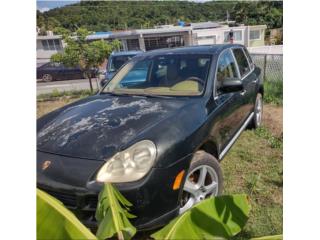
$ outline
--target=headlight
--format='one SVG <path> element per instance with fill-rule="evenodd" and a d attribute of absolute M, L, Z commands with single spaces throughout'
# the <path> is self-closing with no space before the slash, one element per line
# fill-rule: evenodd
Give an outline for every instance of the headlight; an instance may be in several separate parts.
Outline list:
<path fill-rule="evenodd" d="M 156 156 L 156 148 L 153 142 L 147 140 L 143 140 L 133 145 L 129 148 L 123 151 L 118 153 L 106 162 L 99 171 L 96 178 L 97 182 L 111 182 L 115 183 L 126 182 L 130 182 L 138 180 L 144 177 L 150 170 L 154 163 Z"/>

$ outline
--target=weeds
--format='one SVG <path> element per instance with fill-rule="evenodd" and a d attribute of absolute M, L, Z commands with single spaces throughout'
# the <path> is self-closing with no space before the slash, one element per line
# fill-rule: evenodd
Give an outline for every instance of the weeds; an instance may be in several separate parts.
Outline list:
<path fill-rule="evenodd" d="M 87 97 L 93 94 L 90 90 L 79 90 L 63 91 L 59 91 L 56 89 L 54 89 L 51 93 L 41 94 L 37 96 L 37 101 L 48 101 L 57 100 L 60 98 L 80 98 Z"/>
<path fill-rule="evenodd" d="M 257 193 L 260 191 L 261 191 L 261 186 L 260 188 L 259 183 L 261 178 L 261 174 L 255 175 L 257 174 L 253 174 L 246 177 L 246 185 L 248 186 L 246 186 L 249 191 L 249 196 L 253 196 L 251 195 Z"/>
<path fill-rule="evenodd" d="M 282 148 L 283 143 L 282 138 L 279 138 L 272 135 L 270 131 L 266 128 L 265 127 L 261 127 L 257 129 L 256 128 L 255 133 L 256 135 L 263 138 L 267 140 L 271 147 L 272 148 Z"/>
<path fill-rule="evenodd" d="M 283 101 L 283 81 L 277 80 L 275 81 L 265 81 L 264 84 L 264 100 L 266 103 L 270 103 L 278 105 L 282 105 Z"/>

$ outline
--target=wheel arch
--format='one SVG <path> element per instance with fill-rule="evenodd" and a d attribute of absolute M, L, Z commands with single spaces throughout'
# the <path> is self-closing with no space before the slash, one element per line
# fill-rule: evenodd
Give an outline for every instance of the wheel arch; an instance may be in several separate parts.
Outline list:
<path fill-rule="evenodd" d="M 197 151 L 201 151 L 201 150 L 206 152 L 212 155 L 219 161 L 220 161 L 219 156 L 217 145 L 212 141 L 209 140 L 205 142 L 197 149 Z"/>
<path fill-rule="evenodd" d="M 262 96 L 263 98 L 264 94 L 264 86 L 262 85 L 260 85 L 258 89 L 258 94 L 259 92 Z"/>

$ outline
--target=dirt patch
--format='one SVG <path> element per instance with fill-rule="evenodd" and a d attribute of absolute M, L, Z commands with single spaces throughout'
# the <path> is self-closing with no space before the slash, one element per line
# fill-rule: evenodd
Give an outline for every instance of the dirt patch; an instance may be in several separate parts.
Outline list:
<path fill-rule="evenodd" d="M 78 100 L 79 99 L 74 99 L 62 98 L 62 99 L 51 101 L 38 101 L 37 104 L 37 118 L 41 117 L 43 115 L 53 111 L 61 107 L 74 101 Z"/>
<path fill-rule="evenodd" d="M 270 105 L 266 105 L 264 106 L 263 117 L 263 125 L 267 127 L 272 133 L 275 137 L 277 137 L 281 138 L 283 133 L 283 108 L 282 106 Z"/>

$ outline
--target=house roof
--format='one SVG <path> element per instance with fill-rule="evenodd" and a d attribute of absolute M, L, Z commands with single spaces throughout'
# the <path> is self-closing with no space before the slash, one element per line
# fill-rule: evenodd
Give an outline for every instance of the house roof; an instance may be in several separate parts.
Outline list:
<path fill-rule="evenodd" d="M 190 23 L 192 24 L 190 24 L 193 29 L 203 29 L 212 28 L 216 28 L 222 26 L 219 23 L 215 22 L 207 21 L 209 22 Z"/>

